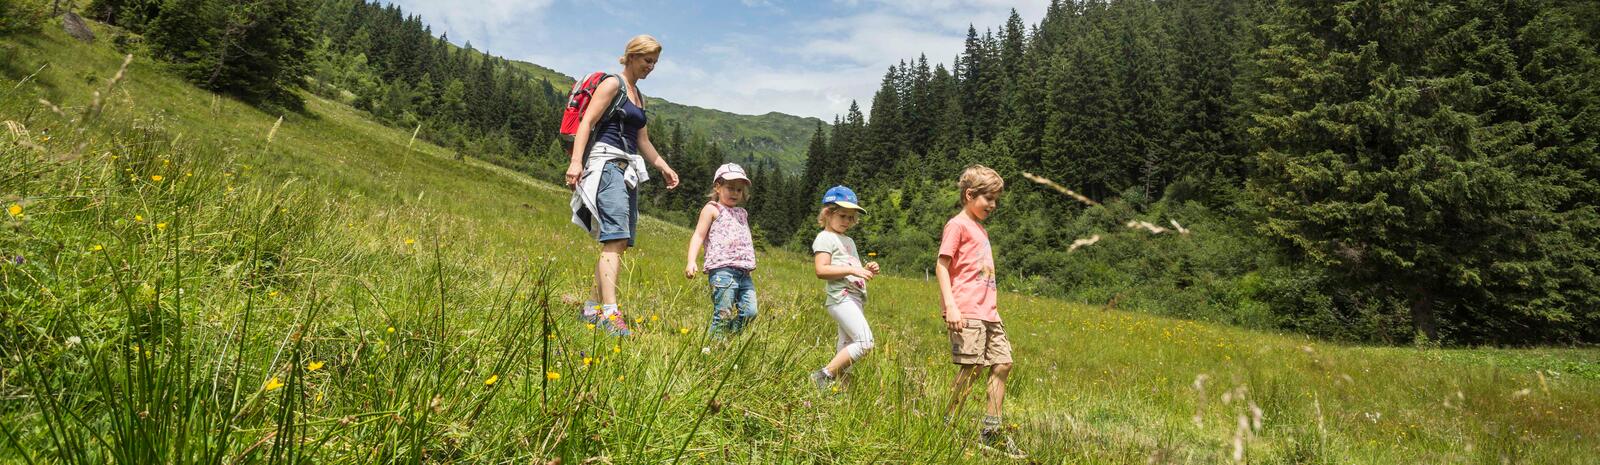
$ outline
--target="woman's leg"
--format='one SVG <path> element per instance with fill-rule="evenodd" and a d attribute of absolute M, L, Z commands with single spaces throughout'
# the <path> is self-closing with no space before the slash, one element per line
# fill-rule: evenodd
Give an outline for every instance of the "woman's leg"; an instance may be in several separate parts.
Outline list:
<path fill-rule="evenodd" d="M 624 239 L 610 240 L 603 243 L 600 255 L 595 269 L 596 289 L 596 296 L 602 305 L 616 305 L 618 301 L 617 296 L 617 282 L 622 256 L 628 247 L 628 241 Z"/>

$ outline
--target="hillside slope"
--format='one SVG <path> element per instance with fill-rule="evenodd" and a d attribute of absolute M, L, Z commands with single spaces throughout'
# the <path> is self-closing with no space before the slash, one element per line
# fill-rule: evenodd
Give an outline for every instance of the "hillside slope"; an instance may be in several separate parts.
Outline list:
<path fill-rule="evenodd" d="M 622 299 L 641 333 L 632 339 L 609 339 L 572 318 L 593 264 L 596 246 L 567 221 L 567 191 L 418 141 L 332 101 L 309 97 L 307 114 L 274 115 L 194 89 L 140 56 L 123 72 L 110 45 L 81 45 L 52 29 L 44 35 L 1 39 L 3 77 L 16 91 L 0 92 L 0 149 L 1 255 L 12 257 L 0 266 L 0 392 L 0 462 L 262 462 L 290 457 L 341 463 L 413 462 L 510 463 L 605 456 L 609 463 L 919 463 L 1002 462 L 966 448 L 980 412 L 977 392 L 951 428 L 941 422 L 951 375 L 932 282 L 890 275 L 874 280 L 867 311 L 879 346 L 839 392 L 818 392 L 803 381 L 832 351 L 835 325 L 820 308 L 820 286 L 801 255 L 763 251 L 756 277 L 762 303 L 760 321 L 741 337 L 718 342 L 702 336 L 708 307 L 705 281 L 682 277 L 686 230 L 647 218 L 623 269 Z M 1353 347 L 1007 294 L 1000 301 L 1019 361 L 1008 389 L 1006 421 L 1035 463 L 1218 463 L 1241 457 L 1257 463 L 1592 463 L 1599 458 L 1600 375 L 1594 350 L 1470 351 Z"/>

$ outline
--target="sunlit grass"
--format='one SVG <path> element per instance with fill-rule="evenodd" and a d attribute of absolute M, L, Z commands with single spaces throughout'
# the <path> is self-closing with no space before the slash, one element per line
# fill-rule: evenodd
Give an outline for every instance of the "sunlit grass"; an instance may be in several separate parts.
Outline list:
<path fill-rule="evenodd" d="M 307 114 L 273 115 L 193 89 L 144 58 L 135 58 L 119 84 L 109 88 L 123 55 L 49 34 L 0 42 L 18 62 L 3 69 L 6 90 L 47 62 L 37 77 L 0 94 L 0 173 L 0 321 L 0 461 L 56 463 L 410 462 L 507 463 L 603 458 L 613 463 L 999 462 L 969 449 L 982 402 L 969 402 L 953 428 L 941 421 L 952 374 L 933 283 L 891 276 L 874 281 L 867 311 L 879 344 L 838 393 L 816 391 L 803 377 L 830 357 L 835 327 L 821 307 L 821 287 L 799 255 L 763 252 L 756 277 L 763 309 L 754 327 L 727 341 L 707 338 L 708 297 L 704 282 L 681 279 L 685 229 L 646 217 L 640 247 L 627 253 L 621 298 L 640 336 L 617 340 L 575 318 L 597 250 L 568 220 L 565 190 L 451 153 L 368 121 L 351 108 L 311 96 Z M 1353 347 L 1008 294 L 1000 302 L 1017 353 L 1004 422 L 1039 463 L 1394 463 L 1435 462 L 1587 463 L 1597 459 L 1600 378 L 1594 350 L 1456 351 Z M 111 89 L 95 109 L 93 91 Z"/>

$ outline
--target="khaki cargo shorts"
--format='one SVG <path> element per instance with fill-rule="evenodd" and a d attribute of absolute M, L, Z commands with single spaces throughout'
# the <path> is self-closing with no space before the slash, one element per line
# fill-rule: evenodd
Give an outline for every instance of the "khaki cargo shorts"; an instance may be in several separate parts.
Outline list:
<path fill-rule="evenodd" d="M 951 345 L 952 363 L 959 365 L 973 365 L 986 366 L 1012 363 L 1012 349 L 1002 322 L 991 322 L 975 319 L 964 319 L 962 328 L 958 331 L 948 331 Z"/>

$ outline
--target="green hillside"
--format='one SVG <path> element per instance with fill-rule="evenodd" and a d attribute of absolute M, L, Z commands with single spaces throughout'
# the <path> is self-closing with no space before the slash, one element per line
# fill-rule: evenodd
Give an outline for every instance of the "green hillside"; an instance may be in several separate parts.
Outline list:
<path fill-rule="evenodd" d="M 940 421 L 952 375 L 933 284 L 917 277 L 885 276 L 872 281 L 868 313 L 879 345 L 838 392 L 818 392 L 803 379 L 832 352 L 836 326 L 820 307 L 821 287 L 804 256 L 775 251 L 760 254 L 761 315 L 753 328 L 732 341 L 706 340 L 707 285 L 682 276 L 686 230 L 647 217 L 623 268 L 622 299 L 640 329 L 636 338 L 612 339 L 573 319 L 598 247 L 568 221 L 566 190 L 426 143 L 330 100 L 308 95 L 305 114 L 273 114 L 194 88 L 143 56 L 127 65 L 110 44 L 83 45 L 51 26 L 42 34 L 0 39 L 0 206 L 0 440 L 0 463 L 547 463 L 950 463 L 1012 463 L 972 451 L 980 390 L 951 427 Z M 1005 419 L 1033 463 L 1594 463 L 1600 460 L 1600 350 L 1464 350 L 1357 347 L 1005 293 L 1000 304 L 1017 351 Z"/>

